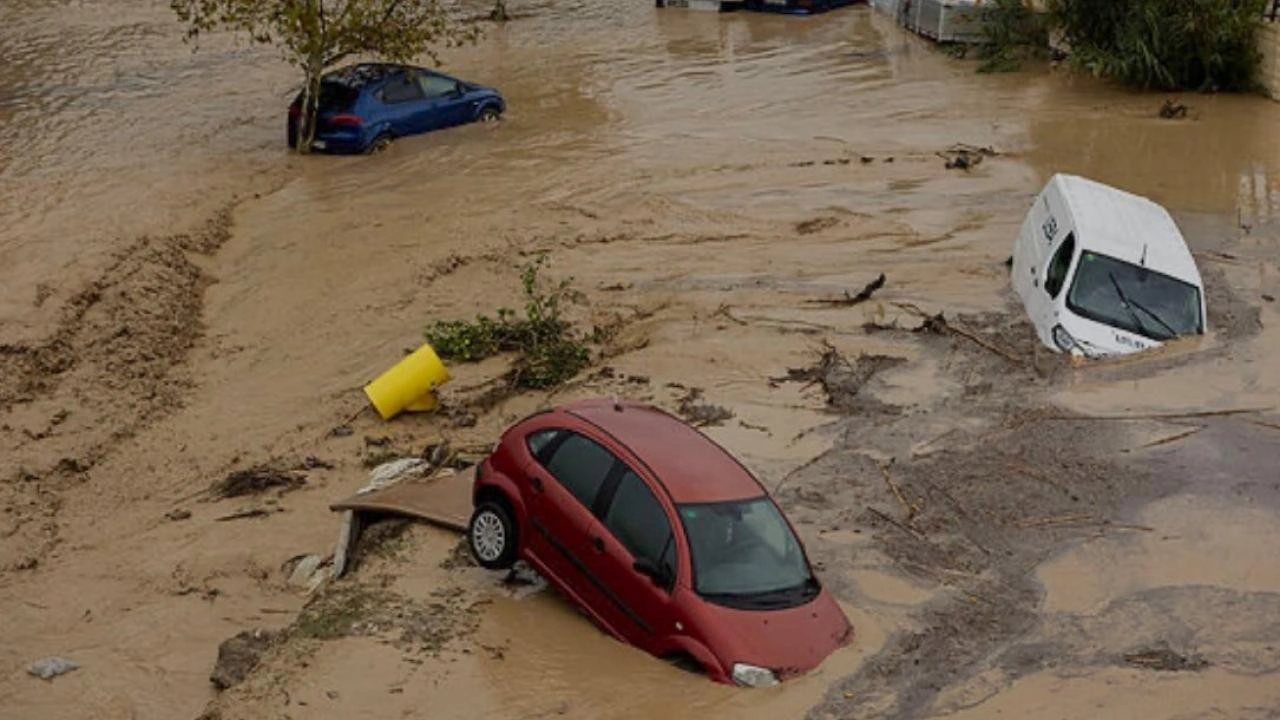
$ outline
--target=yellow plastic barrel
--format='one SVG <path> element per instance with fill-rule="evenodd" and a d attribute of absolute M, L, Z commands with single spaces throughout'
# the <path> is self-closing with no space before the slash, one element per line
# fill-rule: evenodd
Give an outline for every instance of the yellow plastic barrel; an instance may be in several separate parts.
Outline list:
<path fill-rule="evenodd" d="M 381 417 L 386 421 L 405 411 L 420 412 L 434 410 L 439 404 L 433 390 L 450 380 L 450 373 L 429 344 L 424 344 L 373 381 L 364 387 L 364 392 Z"/>

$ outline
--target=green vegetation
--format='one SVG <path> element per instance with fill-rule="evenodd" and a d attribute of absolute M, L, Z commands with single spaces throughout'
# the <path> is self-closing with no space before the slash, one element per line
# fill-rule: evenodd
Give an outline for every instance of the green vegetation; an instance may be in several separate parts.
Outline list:
<path fill-rule="evenodd" d="M 1218 91 L 1251 90 L 1261 57 L 1255 41 L 1266 0 L 1048 0 L 1049 13 L 1037 13 L 1023 0 L 996 0 L 982 9 L 985 38 L 978 48 L 979 72 L 1017 71 L 1023 59 L 1047 52 L 1050 31 L 1058 33 L 1069 52 L 1069 63 L 1079 70 L 1146 89 Z"/>
<path fill-rule="evenodd" d="M 1256 39 L 1266 0 L 1133 0 L 1122 3 L 1115 0 L 1050 0 L 1050 12 L 1053 24 L 1061 30 L 1070 50 L 1071 65 L 1097 76 L 1107 76 L 1142 88 L 1207 90 L 1252 90 L 1260 57 Z"/>
<path fill-rule="evenodd" d="M 985 37 L 978 49 L 978 56 L 982 61 L 977 70 L 981 73 L 1006 72 L 1017 71 L 1026 57 L 1044 55 L 1048 49 L 1048 26 L 1045 18 L 1032 10 L 1021 0 L 997 0 L 982 7 L 981 18 Z"/>
<path fill-rule="evenodd" d="M 581 295 L 565 280 L 545 288 L 538 271 L 545 265 L 545 255 L 524 267 L 521 273 L 522 293 L 525 299 L 523 317 L 510 308 L 499 308 L 495 317 L 480 315 L 473 321 L 435 321 L 425 332 L 426 340 L 445 361 L 475 362 L 505 352 L 519 353 L 512 373 L 512 386 L 530 389 L 542 389 L 556 386 L 570 379 L 589 364 L 590 354 L 585 340 L 578 338 L 571 325 L 560 315 L 565 305 L 580 300 Z"/>

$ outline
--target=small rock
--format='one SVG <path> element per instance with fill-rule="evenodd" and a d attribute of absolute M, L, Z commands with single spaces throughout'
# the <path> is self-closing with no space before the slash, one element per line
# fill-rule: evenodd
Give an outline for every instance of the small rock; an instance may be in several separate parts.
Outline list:
<path fill-rule="evenodd" d="M 35 662 L 27 668 L 28 673 L 47 681 L 64 674 L 80 668 L 79 664 L 72 660 L 59 657 L 50 657 Z"/>
<path fill-rule="evenodd" d="M 288 579 L 290 586 L 309 588 L 312 581 L 324 559 L 319 555 L 310 554 L 301 557 L 294 565 Z"/>
<path fill-rule="evenodd" d="M 1179 653 L 1170 648 L 1167 643 L 1162 642 L 1151 647 L 1124 654 L 1123 659 L 1127 664 L 1142 668 L 1160 671 L 1199 671 L 1209 666 L 1209 662 L 1202 656 L 1195 653 L 1185 654 Z"/>
<path fill-rule="evenodd" d="M 335 467 L 333 463 L 312 455 L 305 458 L 302 464 L 302 468 L 308 470 L 322 469 L 327 470 L 331 470 Z"/>
<path fill-rule="evenodd" d="M 192 518 L 192 514 L 189 510 L 183 509 L 174 509 L 165 514 L 166 519 L 173 521 L 180 521 Z"/>
<path fill-rule="evenodd" d="M 243 682 L 259 661 L 276 637 L 278 633 L 259 629 L 251 631 L 244 631 L 220 644 L 214 670 L 210 676 L 210 680 L 217 689 L 224 690 Z"/>
<path fill-rule="evenodd" d="M 343 425 L 333 428 L 330 432 L 330 437 L 347 437 L 354 434 L 354 429 L 349 425 Z"/>
<path fill-rule="evenodd" d="M 1276 298 L 1272 295 L 1268 294 L 1262 294 L 1261 296 L 1264 301 L 1269 302 L 1275 302 Z"/>
<path fill-rule="evenodd" d="M 339 697 L 339 692 L 330 690 L 325 693 L 327 698 L 331 700 L 337 700 Z"/>

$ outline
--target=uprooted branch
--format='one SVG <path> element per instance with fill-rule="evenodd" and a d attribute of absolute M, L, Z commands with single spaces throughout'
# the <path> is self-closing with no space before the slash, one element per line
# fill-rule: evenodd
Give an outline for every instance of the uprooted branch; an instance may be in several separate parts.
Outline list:
<path fill-rule="evenodd" d="M 850 295 L 846 290 L 840 298 L 824 298 L 808 300 L 809 304 L 814 304 L 838 307 L 848 307 L 862 303 L 870 299 L 875 292 L 884 287 L 886 280 L 885 274 L 881 273 L 877 278 L 866 284 L 862 290 L 855 295 Z"/>

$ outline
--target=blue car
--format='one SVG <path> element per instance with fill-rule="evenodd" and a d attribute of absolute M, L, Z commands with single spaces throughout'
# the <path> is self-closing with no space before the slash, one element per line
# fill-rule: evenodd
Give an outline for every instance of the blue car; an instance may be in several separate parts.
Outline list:
<path fill-rule="evenodd" d="M 505 102 L 497 90 L 477 85 L 423 68 L 396 64 L 369 63 L 349 66 L 324 74 L 321 83 L 313 150 L 336 153 L 361 153 L 381 150 L 396 138 L 468 123 L 497 121 L 505 110 Z M 287 129 L 289 146 L 295 149 L 303 96 L 300 92 L 289 108 Z"/>

